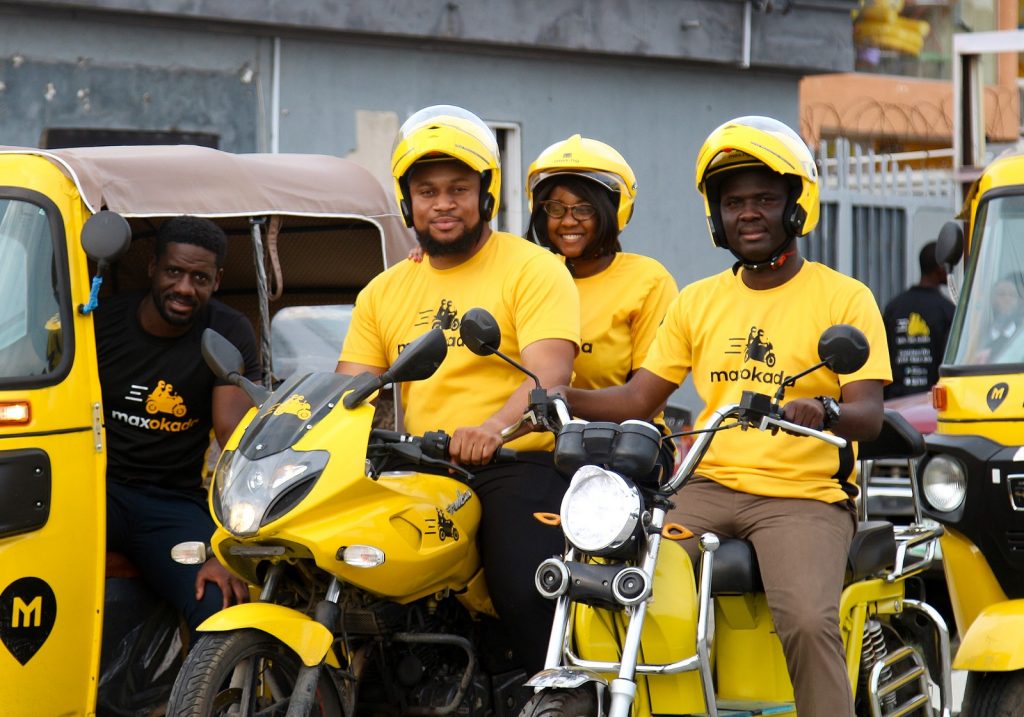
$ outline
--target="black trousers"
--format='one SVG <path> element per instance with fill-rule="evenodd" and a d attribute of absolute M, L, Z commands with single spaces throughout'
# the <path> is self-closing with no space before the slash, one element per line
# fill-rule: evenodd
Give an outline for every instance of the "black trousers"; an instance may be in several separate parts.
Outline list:
<path fill-rule="evenodd" d="M 490 596 L 509 636 L 512 646 L 524 668 L 531 674 L 543 668 L 555 603 L 540 596 L 535 587 L 535 570 L 544 559 L 563 554 L 564 540 L 561 528 L 542 524 L 533 517 L 534 512 L 558 513 L 569 479 L 555 471 L 551 452 L 520 452 L 518 462 L 474 467 L 475 480 L 472 485 L 481 502 L 483 512 L 478 542 Z"/>

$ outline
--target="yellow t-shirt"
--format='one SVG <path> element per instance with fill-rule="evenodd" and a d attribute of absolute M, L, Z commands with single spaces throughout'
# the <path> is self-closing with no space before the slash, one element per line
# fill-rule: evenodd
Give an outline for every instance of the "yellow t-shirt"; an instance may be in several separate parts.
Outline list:
<path fill-rule="evenodd" d="M 546 250 L 509 233 L 493 232 L 477 254 L 455 268 L 436 270 L 425 257 L 421 263 L 404 260 L 373 279 L 359 294 L 340 360 L 387 368 L 396 360 L 401 348 L 437 324 L 443 328 L 449 344 L 448 355 L 434 375 L 426 380 L 402 383 L 401 394 L 407 431 L 418 434 L 439 428 L 452 433 L 458 427 L 480 425 L 501 408 L 526 376 L 497 356 L 478 357 L 462 345 L 458 330 L 460 317 L 473 307 L 483 307 L 494 316 L 502 332 L 500 351 L 522 364 L 521 350 L 540 339 L 565 339 L 579 345 L 580 317 L 579 298 L 571 276 L 563 264 Z M 508 444 L 518 450 L 551 450 L 554 438 L 546 433 L 531 433 Z"/>
<path fill-rule="evenodd" d="M 824 367 L 800 379 L 786 391 L 785 400 L 826 395 L 839 399 L 842 384 L 869 379 L 892 381 L 882 317 L 872 295 L 865 285 L 816 262 L 805 261 L 798 274 L 784 285 L 770 290 L 752 290 L 731 269 L 687 286 L 673 302 L 642 367 L 673 383 L 681 383 L 692 371 L 695 388 L 706 404 L 697 422 L 702 427 L 718 407 L 739 402 L 743 389 L 774 395 L 783 377 L 797 373 L 818 362 L 817 345 L 821 333 L 830 326 L 843 323 L 854 325 L 866 334 L 871 350 L 867 364 L 854 374 L 840 376 Z M 716 434 L 698 472 L 731 488 L 753 494 L 780 497 L 812 498 L 828 502 L 842 501 L 857 490 L 850 482 L 855 458 L 853 445 L 841 450 L 813 438 L 735 428 Z"/>
<path fill-rule="evenodd" d="M 593 276 L 575 279 L 580 298 L 582 317 L 581 350 L 574 364 L 575 376 L 571 385 L 579 388 L 596 389 L 624 384 L 631 373 L 641 366 L 649 347 L 670 303 L 679 292 L 673 277 L 658 261 L 645 256 L 618 252 L 607 269 Z"/>

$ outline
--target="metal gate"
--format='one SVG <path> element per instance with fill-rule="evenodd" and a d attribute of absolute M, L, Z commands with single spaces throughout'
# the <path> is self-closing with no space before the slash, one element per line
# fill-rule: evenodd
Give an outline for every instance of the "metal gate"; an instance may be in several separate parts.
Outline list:
<path fill-rule="evenodd" d="M 953 150 L 902 153 L 897 155 L 879 155 L 845 139 L 821 141 L 818 156 L 821 192 L 821 216 L 818 226 L 804 241 L 803 252 L 808 258 L 828 265 L 865 283 L 873 292 L 880 308 L 903 289 L 919 281 L 918 252 L 924 244 L 936 238 L 940 227 L 955 214 L 952 174 L 949 168 Z"/>

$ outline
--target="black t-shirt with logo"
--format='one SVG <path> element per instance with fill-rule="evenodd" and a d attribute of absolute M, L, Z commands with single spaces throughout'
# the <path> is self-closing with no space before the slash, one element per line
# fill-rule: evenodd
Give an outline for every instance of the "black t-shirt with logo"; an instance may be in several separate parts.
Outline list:
<path fill-rule="evenodd" d="M 893 375 L 893 383 L 885 388 L 885 397 L 889 398 L 927 391 L 938 379 L 938 369 L 942 359 L 954 313 L 954 304 L 941 293 L 938 288 L 914 286 L 895 297 L 887 305 L 883 314 Z"/>
<path fill-rule="evenodd" d="M 260 376 L 253 328 L 243 314 L 215 300 L 211 300 L 185 335 L 173 338 L 155 337 L 144 331 L 138 322 L 137 311 L 144 292 L 114 296 L 102 301 L 94 316 L 108 453 L 107 478 L 118 482 L 152 484 L 175 489 L 198 489 L 201 485 L 204 456 L 210 441 L 212 425 L 212 390 L 220 383 L 202 359 L 200 345 L 203 329 L 211 327 L 238 347 L 244 358 L 246 376 L 254 380 Z"/>

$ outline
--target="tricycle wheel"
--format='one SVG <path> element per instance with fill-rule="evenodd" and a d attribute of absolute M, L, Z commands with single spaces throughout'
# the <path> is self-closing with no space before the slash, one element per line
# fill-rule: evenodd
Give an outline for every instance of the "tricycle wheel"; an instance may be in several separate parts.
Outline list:
<path fill-rule="evenodd" d="M 520 713 L 520 717 L 593 717 L 597 715 L 597 707 L 594 686 L 590 685 L 569 690 L 545 690 L 533 696 Z"/>
<path fill-rule="evenodd" d="M 200 638 L 189 654 L 173 686 L 166 713 L 168 717 L 210 717 L 231 715 L 235 717 L 283 717 L 287 711 L 290 697 L 302 663 L 299 657 L 288 647 L 278 640 L 263 632 L 251 629 L 220 633 L 209 633 Z M 316 692 L 316 708 L 313 713 L 316 717 L 340 717 L 342 713 L 338 691 L 328 675 L 322 673 Z"/>
<path fill-rule="evenodd" d="M 969 707 L 962 713 L 963 717 L 1018 717 L 1024 714 L 1024 670 L 1013 672 L 993 672 L 980 675 L 973 692 Z"/>

